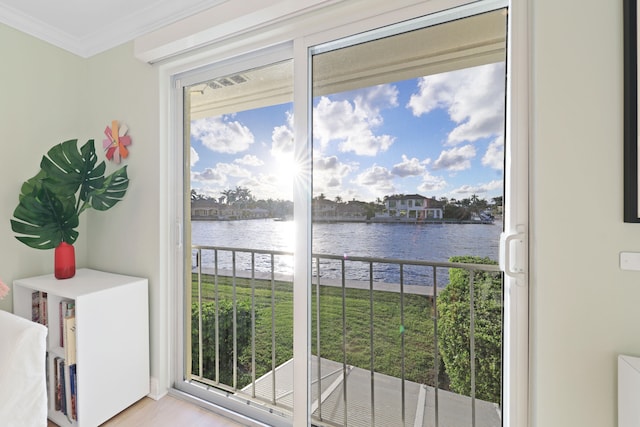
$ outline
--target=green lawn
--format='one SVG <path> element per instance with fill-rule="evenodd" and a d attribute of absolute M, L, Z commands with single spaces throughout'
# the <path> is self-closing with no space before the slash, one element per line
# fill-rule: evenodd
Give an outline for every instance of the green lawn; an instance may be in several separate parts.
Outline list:
<path fill-rule="evenodd" d="M 402 376 L 402 339 L 404 330 L 404 344 L 405 380 L 433 384 L 434 366 L 432 304 L 431 298 L 418 295 L 405 295 L 403 303 L 404 309 L 404 323 L 402 320 L 400 294 L 377 291 L 373 293 L 373 349 L 375 371 L 397 377 Z M 320 286 L 320 354 L 324 358 L 342 362 L 346 351 L 346 360 L 348 364 L 365 369 L 371 369 L 371 338 L 370 321 L 371 311 L 370 292 L 351 288 L 345 290 L 345 321 L 343 325 L 342 288 Z M 235 294 L 238 307 L 248 307 L 246 313 L 239 309 L 240 316 L 250 316 L 251 299 L 252 291 L 255 296 L 256 326 L 255 344 L 257 378 L 272 370 L 272 294 L 270 281 L 255 280 L 253 290 L 249 279 L 236 278 Z M 276 281 L 274 285 L 276 366 L 292 358 L 293 332 L 293 298 L 291 283 Z M 238 389 L 251 381 L 251 331 L 250 323 L 237 332 L 239 341 L 247 344 L 239 346 L 239 370 Z M 218 295 L 220 301 L 228 301 L 232 307 L 233 287 L 230 278 L 218 278 Z M 213 276 L 203 275 L 202 302 L 211 302 L 215 300 L 215 289 Z M 317 315 L 316 308 L 316 288 L 312 288 L 312 352 L 317 355 L 316 330 Z M 212 360 L 205 360 L 205 376 L 212 378 Z M 197 278 L 194 274 L 192 301 L 197 302 Z M 198 360 L 197 352 L 194 352 L 194 368 Z M 347 331 L 343 343 L 343 326 Z M 220 351 L 232 352 L 232 345 L 229 349 Z M 212 330 L 204 333 L 214 334 Z M 215 352 L 208 353 L 215 357 Z"/>

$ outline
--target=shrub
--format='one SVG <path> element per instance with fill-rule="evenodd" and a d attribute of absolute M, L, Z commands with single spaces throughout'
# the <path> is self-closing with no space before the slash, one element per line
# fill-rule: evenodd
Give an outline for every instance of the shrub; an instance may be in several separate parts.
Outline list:
<path fill-rule="evenodd" d="M 501 394 L 502 342 L 502 282 L 500 273 L 486 272 L 476 272 L 474 278 L 475 335 L 476 397 L 483 400 L 499 403 Z M 439 313 L 438 329 L 440 353 L 450 380 L 450 389 L 458 394 L 470 395 L 471 385 L 470 352 L 470 295 L 469 282 L 470 274 L 468 270 L 455 268 L 449 271 L 450 282 L 437 298 L 437 306 Z M 449 258 L 451 262 L 482 264 L 496 264 L 496 262 L 486 258 L 466 256 Z"/>
<path fill-rule="evenodd" d="M 224 384 L 233 385 L 233 366 L 234 362 L 233 343 L 233 306 L 232 301 L 224 299 L 219 301 L 219 312 L 218 316 L 219 326 L 219 381 Z M 202 376 L 215 381 L 216 354 L 215 339 L 216 322 L 215 315 L 215 302 L 203 302 L 202 307 L 203 372 Z M 236 320 L 237 358 L 251 342 L 251 307 L 247 301 L 238 301 L 236 305 Z M 199 343 L 198 330 L 198 303 L 192 303 L 192 372 L 197 375 L 199 371 L 199 356 L 198 347 Z M 238 388 L 243 387 L 240 378 L 244 373 L 240 364 L 238 364 Z"/>

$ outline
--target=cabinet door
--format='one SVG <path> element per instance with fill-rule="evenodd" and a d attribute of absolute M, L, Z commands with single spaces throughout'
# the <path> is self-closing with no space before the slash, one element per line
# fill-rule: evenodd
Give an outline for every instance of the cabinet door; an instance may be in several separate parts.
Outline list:
<path fill-rule="evenodd" d="M 149 349 L 147 280 L 140 280 L 121 286 L 79 296 L 76 301 L 77 372 L 79 397 L 78 402 L 78 416 L 80 424 L 99 425 L 144 396 L 149 392 Z"/>

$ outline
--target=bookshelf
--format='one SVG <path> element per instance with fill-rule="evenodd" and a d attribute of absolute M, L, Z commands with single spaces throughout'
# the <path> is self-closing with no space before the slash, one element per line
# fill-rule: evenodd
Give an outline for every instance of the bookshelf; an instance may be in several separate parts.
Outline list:
<path fill-rule="evenodd" d="M 47 348 L 48 419 L 61 426 L 73 426 L 80 427 L 100 425 L 149 393 L 149 352 L 148 279 L 115 274 L 88 269 L 79 269 L 73 278 L 62 280 L 55 279 L 54 274 L 15 280 L 13 284 L 13 301 L 15 314 L 31 320 L 35 310 L 37 315 L 46 312 L 46 322 L 48 327 Z M 56 409 L 56 392 L 55 375 L 58 358 L 66 360 L 73 345 L 67 345 L 72 339 L 67 336 L 66 346 L 61 346 L 61 337 L 64 333 L 65 320 L 61 326 L 60 305 L 64 301 L 73 302 L 75 326 L 75 362 L 76 381 L 74 388 L 77 392 L 76 407 L 77 420 Z M 34 294 L 46 293 L 46 304 L 42 303 L 36 308 Z M 68 386 L 73 379 L 69 375 Z M 66 401 L 71 404 L 70 394 Z M 69 374 L 68 365 L 65 374 Z"/>

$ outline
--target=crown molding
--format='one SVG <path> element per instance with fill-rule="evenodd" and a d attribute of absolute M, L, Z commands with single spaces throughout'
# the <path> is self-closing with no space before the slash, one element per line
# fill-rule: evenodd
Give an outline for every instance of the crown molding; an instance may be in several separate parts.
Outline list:
<path fill-rule="evenodd" d="M 205 0 L 195 1 L 187 7 L 171 0 L 166 0 L 132 13 L 121 15 L 115 23 L 105 18 L 103 25 L 94 25 L 95 32 L 79 36 L 75 36 L 51 24 L 35 18 L 7 5 L 0 3 L 0 22 L 39 39 L 84 58 L 88 58 L 122 44 L 133 40 L 145 34 L 156 30 L 230 0 Z"/>

